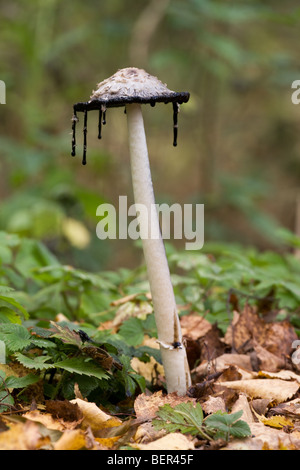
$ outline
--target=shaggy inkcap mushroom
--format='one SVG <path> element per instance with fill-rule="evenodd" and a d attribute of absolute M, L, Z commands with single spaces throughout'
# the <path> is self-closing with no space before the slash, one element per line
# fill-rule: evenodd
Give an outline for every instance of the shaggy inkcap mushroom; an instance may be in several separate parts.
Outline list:
<path fill-rule="evenodd" d="M 77 112 L 79 111 L 84 112 L 84 141 L 83 158 L 82 163 L 86 165 L 87 135 L 87 112 L 93 110 L 99 110 L 98 138 L 101 139 L 101 130 L 102 124 L 106 124 L 106 109 L 110 107 L 118 107 L 125 106 L 131 103 L 149 104 L 154 107 L 156 102 L 173 103 L 173 124 L 174 134 L 173 145 L 177 147 L 177 134 L 178 126 L 177 117 L 179 110 L 179 105 L 188 101 L 190 96 L 188 92 L 175 92 L 170 90 L 157 78 L 138 68 L 131 67 L 120 70 L 112 76 L 97 85 L 97 90 L 93 92 L 88 102 L 79 102 L 74 105 L 73 124 L 72 152 L 71 155 L 75 156 L 76 141 L 75 134 L 76 122 L 78 121 Z"/>
<path fill-rule="evenodd" d="M 153 304 L 158 336 L 168 391 L 184 395 L 190 383 L 190 375 L 185 348 L 182 342 L 182 337 L 178 313 L 167 260 L 159 224 L 159 220 L 155 204 L 144 126 L 141 108 L 141 104 L 149 104 L 153 107 L 156 102 L 173 103 L 173 118 L 174 136 L 173 145 L 177 146 L 177 116 L 180 104 L 189 101 L 189 92 L 178 93 L 170 90 L 160 81 L 143 70 L 131 67 L 120 70 L 111 77 L 100 83 L 88 102 L 82 102 L 74 105 L 73 124 L 72 153 L 75 157 L 75 127 L 78 120 L 77 115 L 79 111 L 84 113 L 84 135 L 83 164 L 86 164 L 87 128 L 87 113 L 91 110 L 99 110 L 99 116 L 98 137 L 101 138 L 101 126 L 106 123 L 106 108 L 125 106 L 127 118 L 132 178 L 134 197 L 137 214 Z"/>

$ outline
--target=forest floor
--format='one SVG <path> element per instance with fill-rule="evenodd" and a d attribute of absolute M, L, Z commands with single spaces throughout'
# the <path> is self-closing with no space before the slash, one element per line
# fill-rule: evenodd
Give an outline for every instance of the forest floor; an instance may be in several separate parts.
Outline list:
<path fill-rule="evenodd" d="M 300 356 L 297 352 L 297 336 L 293 327 L 288 321 L 268 321 L 246 305 L 242 312 L 235 312 L 231 323 L 224 336 L 219 329 L 197 314 L 190 314 L 180 319 L 191 370 L 192 384 L 186 396 L 180 398 L 176 393 L 166 394 L 163 387 L 164 377 L 161 365 L 153 359 L 145 364 L 134 357 L 132 365 L 137 372 L 152 381 L 154 386 L 151 392 L 147 390 L 135 396 L 132 405 L 133 411 L 130 417 L 117 416 L 83 398 L 79 389 L 75 389 L 75 398 L 71 400 L 55 400 L 39 401 L 38 383 L 33 385 L 33 398 L 30 406 L 21 405 L 15 399 L 15 406 L 0 415 L 0 450 L 31 450 L 35 449 L 68 450 L 159 450 L 182 451 L 227 449 L 234 450 L 300 450 Z M 215 426 L 222 432 L 211 434 L 207 418 L 218 417 Z M 145 336 L 145 343 L 149 345 L 154 340 Z M 228 416 L 236 416 L 234 420 L 228 422 Z"/>

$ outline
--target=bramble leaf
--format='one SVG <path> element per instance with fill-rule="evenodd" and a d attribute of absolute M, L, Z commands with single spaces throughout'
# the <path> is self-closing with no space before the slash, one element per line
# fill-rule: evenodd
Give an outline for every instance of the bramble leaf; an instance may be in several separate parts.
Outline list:
<path fill-rule="evenodd" d="M 0 324 L 0 340 L 4 341 L 8 349 L 13 352 L 19 351 L 24 349 L 31 345 L 32 341 L 31 335 L 25 327 L 21 325 L 17 324 L 8 323 Z"/>
<path fill-rule="evenodd" d="M 32 358 L 26 356 L 20 353 L 16 353 L 15 356 L 18 361 L 19 362 L 25 367 L 29 369 L 45 370 L 56 367 L 54 363 L 49 363 L 45 362 L 52 359 L 52 357 L 50 356 L 39 356 Z"/>
<path fill-rule="evenodd" d="M 76 373 L 81 375 L 85 375 L 98 378 L 99 379 L 108 379 L 109 377 L 105 370 L 98 365 L 91 361 L 85 359 L 81 357 L 76 358 L 72 358 L 63 360 L 54 364 L 55 367 L 60 368 L 72 373 Z"/>

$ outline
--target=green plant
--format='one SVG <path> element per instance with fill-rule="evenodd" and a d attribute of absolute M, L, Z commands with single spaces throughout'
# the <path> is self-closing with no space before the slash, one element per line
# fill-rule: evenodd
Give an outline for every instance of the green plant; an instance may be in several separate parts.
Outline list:
<path fill-rule="evenodd" d="M 32 385 L 39 381 L 39 377 L 34 374 L 28 374 L 22 377 L 8 376 L 7 378 L 5 373 L 0 369 L 0 413 L 7 410 L 11 409 L 14 405 L 15 401 L 12 393 L 21 388 L 21 392 L 24 392 L 28 386 Z"/>
<path fill-rule="evenodd" d="M 237 244 L 217 243 L 206 243 L 201 253 L 173 253 L 170 257 L 170 262 L 174 264 L 181 273 L 176 279 L 178 303 L 188 306 L 185 312 L 194 311 L 198 312 L 213 323 L 217 322 L 219 327 L 225 332 L 232 318 L 232 311 L 237 308 L 241 310 L 246 303 L 257 307 L 258 312 L 264 314 L 268 311 L 277 312 L 277 319 L 288 318 L 294 325 L 299 327 L 300 277 L 300 262 L 291 251 L 291 247 L 296 247 L 300 239 L 286 230 L 280 230 L 277 234 L 278 241 L 284 241 L 280 252 L 269 251 L 260 251 L 253 247 L 246 247 Z"/>
<path fill-rule="evenodd" d="M 34 371 L 33 377 L 44 380 L 45 396 L 52 398 L 59 396 L 67 398 L 74 397 L 74 387 L 76 382 L 83 396 L 87 397 L 92 392 L 98 389 L 97 401 L 113 400 L 115 396 L 133 396 L 136 390 L 144 390 L 145 380 L 132 369 L 130 362 L 135 350 L 129 348 L 120 340 L 109 341 L 109 335 L 107 331 L 107 338 L 99 344 L 89 339 L 87 344 L 82 338 L 82 330 L 71 324 L 60 324 L 51 322 L 49 328 L 33 327 L 29 329 L 22 325 L 10 323 L 0 324 L 0 338 L 6 345 L 8 363 L 18 361 L 25 369 Z M 141 350 L 136 354 L 142 360 L 150 360 L 145 351 Z M 117 343 L 119 348 L 113 345 Z"/>
<path fill-rule="evenodd" d="M 163 429 L 169 432 L 174 432 L 179 431 L 183 433 L 188 433 L 194 436 L 199 436 L 200 438 L 209 440 L 221 438 L 228 441 L 231 436 L 241 438 L 249 436 L 251 431 L 247 423 L 239 419 L 242 415 L 242 410 L 232 414 L 217 412 L 210 415 L 204 418 L 202 407 L 198 402 L 195 406 L 190 402 L 176 405 L 174 408 L 167 404 L 159 408 L 156 419 L 154 419 L 152 423 L 157 430 Z"/>
<path fill-rule="evenodd" d="M 131 359 L 135 357 L 145 362 L 149 361 L 151 356 L 161 363 L 160 351 L 143 344 L 145 335 L 156 338 L 156 330 L 152 305 L 148 298 L 149 286 L 146 280 L 144 268 L 136 270 L 123 269 L 113 272 L 92 273 L 62 265 L 41 242 L 5 233 L 0 231 L 0 340 L 5 342 L 8 365 L 17 361 L 42 380 L 46 397 L 58 396 L 69 398 L 74 397 L 74 387 L 76 382 L 83 396 L 109 404 L 144 389 L 145 385 L 151 389 L 151 385 L 131 368 Z M 183 316 L 193 312 L 205 317 L 225 332 L 231 320 L 233 309 L 242 310 L 246 302 L 256 307 L 259 313 L 266 314 L 269 310 L 280 319 L 288 317 L 295 327 L 300 329 L 299 311 L 300 295 L 300 263 L 290 249 L 299 246 L 299 238 L 282 229 L 279 235 L 283 242 L 281 254 L 270 251 L 260 252 L 256 249 L 222 243 L 206 244 L 202 252 L 182 253 L 173 249 L 168 257 L 173 272 L 172 279 L 177 303 Z M 113 320 L 118 324 L 117 333 L 107 329 L 99 330 L 99 324 Z M 82 341 L 78 333 L 82 329 L 96 344 Z M 103 366 L 113 362 L 119 364 L 120 368 L 114 366 L 109 371 Z M 64 313 L 65 322 L 56 321 L 57 313 Z"/>

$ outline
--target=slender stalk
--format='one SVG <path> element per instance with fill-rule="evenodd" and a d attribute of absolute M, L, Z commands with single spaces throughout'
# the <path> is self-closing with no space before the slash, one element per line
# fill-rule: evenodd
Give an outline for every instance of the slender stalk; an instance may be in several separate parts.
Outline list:
<path fill-rule="evenodd" d="M 168 349 L 175 341 L 182 344 L 182 337 L 174 293 L 164 246 L 160 231 L 158 215 L 156 209 L 149 162 L 142 112 L 140 104 L 128 104 L 126 108 L 128 127 L 133 189 L 141 236 L 152 298 L 159 341 L 161 345 L 161 353 L 166 379 L 168 393 L 176 391 L 180 395 L 184 395 L 190 383 L 190 375 L 184 345 L 182 348 Z"/>

